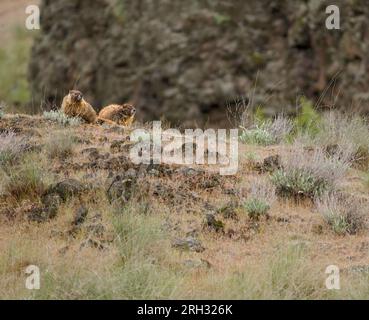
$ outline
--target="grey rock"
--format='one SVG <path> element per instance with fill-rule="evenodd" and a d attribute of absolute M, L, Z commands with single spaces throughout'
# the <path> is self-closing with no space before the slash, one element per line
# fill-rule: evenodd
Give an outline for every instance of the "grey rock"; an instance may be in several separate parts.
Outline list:
<path fill-rule="evenodd" d="M 43 202 L 47 201 L 48 197 L 50 197 L 50 195 L 56 195 L 60 197 L 63 201 L 65 201 L 69 198 L 80 195 L 81 194 L 87 190 L 86 186 L 82 183 L 77 180 L 73 179 L 67 179 L 65 180 L 60 182 L 53 185 L 48 188 L 43 197 Z"/>
<path fill-rule="evenodd" d="M 202 243 L 197 239 L 193 237 L 188 237 L 184 239 L 177 239 L 173 241 L 172 246 L 174 248 L 181 249 L 179 250 L 189 251 L 202 252 L 206 249 L 202 246 Z"/>
<path fill-rule="evenodd" d="M 217 213 L 223 216 L 224 218 L 229 219 L 236 219 L 238 218 L 237 211 L 240 207 L 239 203 L 238 203 L 235 201 L 231 201 L 229 202 L 217 210 Z"/>
<path fill-rule="evenodd" d="M 84 249 L 85 248 L 95 248 L 101 250 L 103 250 L 107 248 L 100 242 L 96 240 L 92 239 L 88 239 L 84 241 L 83 241 L 80 246 L 80 250 Z"/>
<path fill-rule="evenodd" d="M 207 269 L 211 268 L 211 265 L 207 260 L 201 259 L 192 260 L 194 259 L 188 259 L 183 262 L 183 265 L 187 268 L 194 269 L 203 268 Z"/>
<path fill-rule="evenodd" d="M 102 223 L 94 223 L 96 224 L 91 224 L 87 226 L 86 225 L 86 230 L 88 231 L 90 235 L 98 237 L 102 237 L 104 234 L 106 230 L 106 229 Z"/>
<path fill-rule="evenodd" d="M 275 170 L 280 169 L 281 165 L 281 159 L 280 155 L 273 155 L 264 159 L 260 169 L 263 172 L 271 172 Z"/>
<path fill-rule="evenodd" d="M 72 223 L 73 226 L 81 226 L 79 225 L 83 224 L 87 217 L 89 211 L 88 210 L 85 206 L 80 206 L 82 207 L 79 207 L 76 213 Z"/>
<path fill-rule="evenodd" d="M 137 172 L 133 169 L 129 169 L 124 173 L 120 175 L 116 175 L 116 176 L 108 180 L 106 193 L 108 198 L 111 203 L 118 200 L 124 202 L 128 202 L 132 195 L 134 190 L 137 183 Z"/>
<path fill-rule="evenodd" d="M 216 219 L 214 214 L 210 213 L 208 214 L 206 214 L 205 225 L 208 228 L 213 230 L 217 232 L 224 232 L 224 223 L 221 221 Z"/>

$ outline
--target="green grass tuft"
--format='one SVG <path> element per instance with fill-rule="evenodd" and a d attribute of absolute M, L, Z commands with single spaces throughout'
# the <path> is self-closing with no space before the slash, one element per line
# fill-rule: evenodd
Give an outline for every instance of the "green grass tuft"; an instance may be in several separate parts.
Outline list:
<path fill-rule="evenodd" d="M 297 169 L 290 170 L 279 170 L 273 173 L 271 180 L 276 187 L 276 192 L 281 196 L 288 197 L 292 197 L 296 198 L 303 197 L 313 198 L 321 196 L 329 187 L 328 182 L 321 178 L 315 176 L 311 173 L 301 168 Z"/>
<path fill-rule="evenodd" d="M 268 212 L 270 209 L 270 205 L 266 202 L 264 200 L 253 198 L 254 199 L 247 200 L 244 204 L 244 206 L 250 218 L 256 220 L 263 216 L 267 216 Z"/>

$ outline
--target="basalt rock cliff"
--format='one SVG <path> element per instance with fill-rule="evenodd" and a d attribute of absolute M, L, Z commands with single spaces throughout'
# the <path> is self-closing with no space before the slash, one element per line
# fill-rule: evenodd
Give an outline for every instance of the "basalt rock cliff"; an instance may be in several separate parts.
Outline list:
<path fill-rule="evenodd" d="M 262 106 L 269 112 L 283 111 L 288 112 L 296 110 L 299 96 L 305 95 L 323 108 L 339 107 L 369 110 L 369 8 L 367 0 L 338 0 L 334 2 L 340 8 L 341 30 L 328 30 L 325 26 L 327 15 L 325 11 L 332 1 L 308 0 L 247 0 L 190 0 L 93 0 L 43 0 L 41 12 L 42 29 L 33 47 L 29 73 L 34 102 L 42 101 L 45 107 L 57 106 L 66 92 L 72 87 L 80 88 L 97 110 L 106 104 L 132 101 L 137 105 L 140 117 L 145 120 L 157 119 L 163 116 L 174 122 L 197 124 L 225 121 L 226 106 L 231 104 L 240 96 L 246 97 L 255 106 Z"/>

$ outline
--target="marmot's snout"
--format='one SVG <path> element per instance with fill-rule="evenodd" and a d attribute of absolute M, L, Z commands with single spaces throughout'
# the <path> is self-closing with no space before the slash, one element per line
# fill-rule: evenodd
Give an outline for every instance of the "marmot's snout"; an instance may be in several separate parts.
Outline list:
<path fill-rule="evenodd" d="M 71 97 L 74 102 L 81 102 L 83 98 L 83 94 L 79 91 L 75 90 L 74 90 L 70 91 L 70 93 Z"/>
<path fill-rule="evenodd" d="M 136 114 L 136 110 L 134 106 L 130 104 L 123 104 L 121 108 L 122 108 L 124 114 L 128 116 L 134 116 Z"/>

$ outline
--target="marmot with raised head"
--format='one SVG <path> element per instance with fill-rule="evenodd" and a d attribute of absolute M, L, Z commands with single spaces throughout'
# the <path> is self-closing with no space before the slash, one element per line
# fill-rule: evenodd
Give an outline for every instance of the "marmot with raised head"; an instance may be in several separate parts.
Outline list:
<path fill-rule="evenodd" d="M 73 117 L 78 117 L 84 120 L 88 123 L 95 123 L 97 119 L 97 115 L 94 109 L 89 103 L 84 100 L 83 95 L 80 91 L 76 90 L 71 90 L 68 95 L 64 97 L 61 108 L 62 112 L 68 116 Z"/>
<path fill-rule="evenodd" d="M 129 104 L 118 105 L 114 104 L 106 107 L 101 110 L 98 116 L 98 119 L 103 121 L 105 120 L 112 121 L 120 125 L 122 125 L 128 127 L 132 125 L 136 112 L 136 110 L 133 105 Z"/>

